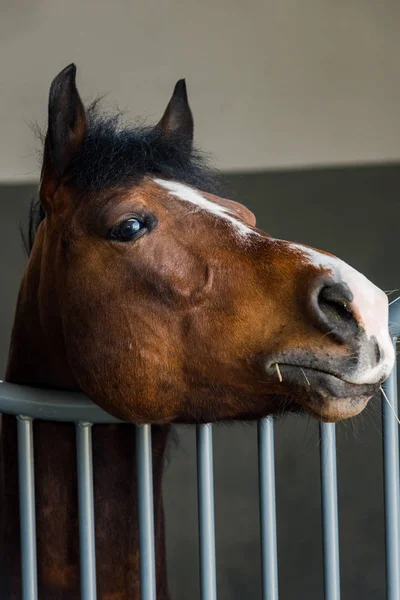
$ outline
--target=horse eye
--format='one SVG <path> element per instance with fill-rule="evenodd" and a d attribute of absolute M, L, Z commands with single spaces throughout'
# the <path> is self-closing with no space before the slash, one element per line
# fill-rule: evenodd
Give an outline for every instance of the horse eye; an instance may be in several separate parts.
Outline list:
<path fill-rule="evenodd" d="M 144 223 L 135 218 L 129 218 L 111 229 L 109 236 L 112 239 L 122 241 L 130 241 L 135 238 L 139 232 L 146 228 Z"/>

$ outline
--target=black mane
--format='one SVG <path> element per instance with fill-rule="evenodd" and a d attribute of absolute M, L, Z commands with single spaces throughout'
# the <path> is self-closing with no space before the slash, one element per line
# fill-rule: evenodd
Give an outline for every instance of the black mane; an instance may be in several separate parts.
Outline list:
<path fill-rule="evenodd" d="M 188 184 L 207 192 L 220 193 L 220 175 L 208 165 L 207 158 L 195 148 L 190 148 L 185 139 L 175 134 L 163 135 L 161 128 L 143 125 L 133 126 L 123 124 L 120 112 L 111 116 L 100 112 L 97 100 L 86 109 L 87 129 L 85 139 L 79 153 L 70 166 L 66 178 L 69 184 L 84 193 L 97 192 L 118 186 L 131 186 L 139 183 L 144 176 L 153 175 Z M 22 238 L 29 253 L 33 244 L 37 228 L 45 215 L 39 201 L 35 200 L 31 203 L 28 231 Z"/>

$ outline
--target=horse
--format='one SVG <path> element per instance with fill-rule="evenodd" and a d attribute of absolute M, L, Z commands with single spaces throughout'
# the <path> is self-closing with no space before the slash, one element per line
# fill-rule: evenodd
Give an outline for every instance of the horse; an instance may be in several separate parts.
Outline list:
<path fill-rule="evenodd" d="M 129 125 L 117 114 L 105 114 L 96 101 L 85 108 L 76 85 L 76 67 L 72 63 L 57 75 L 51 85 L 38 201 L 32 209 L 30 233 L 31 250 L 19 291 L 5 380 L 12 383 L 82 392 L 111 414 L 131 424 L 152 424 L 157 600 L 169 600 L 165 548 L 165 528 L 162 495 L 163 462 L 171 424 L 247 420 L 290 412 L 306 412 L 323 421 L 336 422 L 361 412 L 394 366 L 394 352 L 388 332 L 388 304 L 386 295 L 361 274 L 332 254 L 271 236 L 257 228 L 255 217 L 245 206 L 223 197 L 218 176 L 193 144 L 194 125 L 184 80 L 178 81 L 161 120 L 155 125 Z M 93 433 L 94 488 L 98 599 L 105 600 L 140 600 L 134 425 L 95 425 Z M 72 424 L 38 421 L 34 422 L 38 575 L 39 597 L 66 600 L 79 598 L 79 564 L 75 432 Z M 2 535 L 0 569 L 0 597 L 21 598 L 16 429 L 15 418 L 3 415 L 1 446 L 3 484 L 1 490 Z"/>

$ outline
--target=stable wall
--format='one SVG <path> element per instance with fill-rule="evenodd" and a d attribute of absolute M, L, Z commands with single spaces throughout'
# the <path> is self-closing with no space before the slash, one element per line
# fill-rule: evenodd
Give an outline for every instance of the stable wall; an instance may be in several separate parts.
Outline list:
<path fill-rule="evenodd" d="M 323 165 L 400 160 L 400 38 L 399 34 L 400 4 L 394 0 L 279 0 L 201 0 L 134 0 L 68 0 L 2 0 L 0 10 L 0 181 L 36 181 L 38 169 L 36 147 L 28 125 L 34 123 L 45 124 L 48 88 L 52 79 L 64 66 L 74 61 L 79 65 L 78 82 L 84 98 L 107 94 L 106 103 L 128 111 L 130 115 L 159 120 L 177 79 L 186 77 L 196 122 L 196 139 L 200 146 L 215 155 L 218 166 L 224 170 L 255 170 L 310 165 Z"/>

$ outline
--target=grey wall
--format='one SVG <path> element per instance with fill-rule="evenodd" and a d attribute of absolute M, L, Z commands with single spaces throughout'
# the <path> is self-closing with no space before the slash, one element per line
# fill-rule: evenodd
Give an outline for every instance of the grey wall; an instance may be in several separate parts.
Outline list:
<path fill-rule="evenodd" d="M 280 168 L 290 166 L 400 160 L 400 138 L 398 112 L 400 103 L 399 37 L 400 5 L 396 0 L 251 0 L 204 0 L 200 1 L 163 0 L 67 0 L 1 0 L 0 6 L 0 113 L 2 120 L 0 142 L 0 181 L 33 181 L 37 172 L 35 148 L 27 123 L 37 122 L 44 126 L 49 84 L 58 71 L 74 60 L 78 65 L 78 85 L 85 99 L 107 92 L 109 102 L 158 122 L 177 78 L 186 77 L 196 124 L 196 141 L 215 156 L 219 167 L 224 170 Z"/>
<path fill-rule="evenodd" d="M 299 241 L 331 251 L 355 266 L 387 291 L 400 287 L 400 272 L 398 247 L 400 216 L 400 165 L 353 168 L 272 172 L 228 176 L 231 197 L 243 201 L 257 214 L 259 226 L 275 236 Z M 379 402 L 376 398 L 362 415 L 339 426 L 339 490 L 342 563 L 343 600 L 381 600 L 384 596 L 384 555 L 380 417 Z M 317 424 L 306 417 L 290 416 L 276 424 L 278 524 L 281 600 L 320 600 L 322 596 L 322 569 Z M 258 522 L 256 430 L 254 425 L 234 424 L 215 427 L 215 464 L 217 553 L 219 600 L 260 600 L 260 571 Z M 179 444 L 171 444 L 165 482 L 170 579 L 175 600 L 198 599 L 195 443 L 193 428 L 179 427 Z M 0 368 L 4 368 L 12 318 L 24 257 L 17 228 L 19 220 L 26 216 L 28 203 L 33 187 L 21 186 L 0 186 L 0 266 L 2 277 L 0 304 Z"/>

